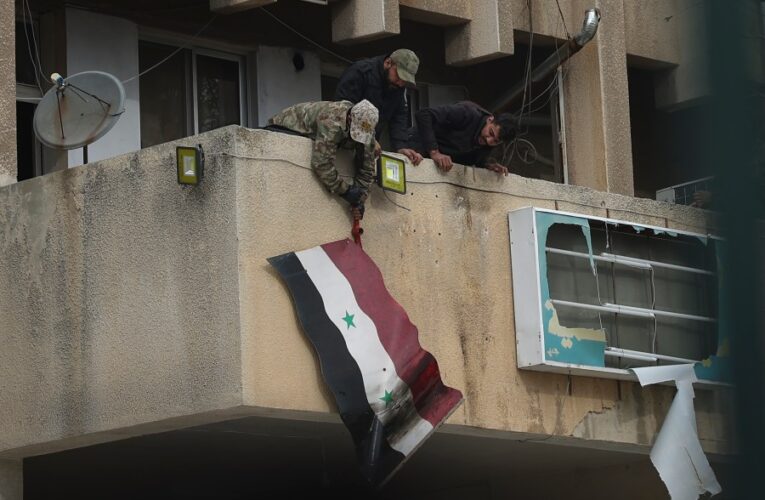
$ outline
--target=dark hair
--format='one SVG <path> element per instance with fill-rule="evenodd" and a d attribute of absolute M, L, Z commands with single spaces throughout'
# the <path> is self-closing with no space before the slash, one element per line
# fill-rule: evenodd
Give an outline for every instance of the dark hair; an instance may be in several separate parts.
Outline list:
<path fill-rule="evenodd" d="M 495 122 L 500 128 L 499 135 L 499 139 L 503 142 L 510 141 L 515 138 L 516 133 L 515 126 L 515 121 L 513 115 L 509 113 L 503 113 L 495 118 Z"/>

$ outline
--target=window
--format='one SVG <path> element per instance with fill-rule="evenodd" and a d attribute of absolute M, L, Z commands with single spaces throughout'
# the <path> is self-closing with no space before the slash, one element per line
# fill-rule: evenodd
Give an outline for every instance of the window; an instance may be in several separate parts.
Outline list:
<path fill-rule="evenodd" d="M 139 41 L 139 66 L 142 73 L 169 57 L 165 62 L 140 77 L 141 144 L 143 148 L 232 124 L 246 124 L 243 58 L 236 55 L 201 49 L 180 49 L 173 46 L 145 41 Z"/>
<path fill-rule="evenodd" d="M 36 22 L 30 22 L 16 21 L 15 26 L 16 44 L 15 48 L 16 66 L 16 113 L 17 135 L 17 180 L 22 181 L 42 174 L 42 146 L 36 139 L 33 128 L 33 119 L 37 104 L 42 96 L 41 90 L 38 83 L 41 76 L 37 70 L 35 50 L 39 45 L 39 35 Z M 33 29 L 35 38 L 37 45 L 32 41 Z"/>
<path fill-rule="evenodd" d="M 695 362 L 698 378 L 713 382 L 726 381 L 729 360 L 727 343 L 718 319 L 723 318 L 717 300 L 718 294 L 717 253 L 723 248 L 720 240 L 703 235 L 679 232 L 607 219 L 529 208 L 512 211 L 510 218 L 514 296 L 519 368 L 631 379 L 629 368 Z"/>

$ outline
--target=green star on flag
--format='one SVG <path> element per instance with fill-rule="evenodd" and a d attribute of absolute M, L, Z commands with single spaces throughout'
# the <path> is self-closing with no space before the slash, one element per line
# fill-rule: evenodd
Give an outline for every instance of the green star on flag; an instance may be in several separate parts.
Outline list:
<path fill-rule="evenodd" d="M 349 314 L 347 310 L 346 311 L 346 315 L 342 319 L 346 322 L 347 326 L 347 329 L 350 329 L 351 326 L 356 327 L 354 323 L 354 319 L 355 315 Z"/>
<path fill-rule="evenodd" d="M 392 393 L 388 392 L 390 391 L 385 390 L 385 393 L 383 397 L 379 398 L 381 400 L 385 402 L 386 403 L 386 407 L 393 402 L 394 397 L 393 399 Z"/>

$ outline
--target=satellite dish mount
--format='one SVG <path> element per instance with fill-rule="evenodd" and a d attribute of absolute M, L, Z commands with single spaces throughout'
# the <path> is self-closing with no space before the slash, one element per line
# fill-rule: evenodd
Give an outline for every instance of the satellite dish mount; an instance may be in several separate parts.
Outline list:
<path fill-rule="evenodd" d="M 34 115 L 34 128 L 36 136 L 45 145 L 52 148 L 66 150 L 83 148 L 83 162 L 88 163 L 88 145 L 99 139 L 113 127 L 124 111 L 125 99 L 125 90 L 121 82 L 111 74 L 98 71 L 88 71 L 73 75 L 66 79 L 56 72 L 51 75 L 51 80 L 54 85 L 45 95 L 40 102 Z"/>

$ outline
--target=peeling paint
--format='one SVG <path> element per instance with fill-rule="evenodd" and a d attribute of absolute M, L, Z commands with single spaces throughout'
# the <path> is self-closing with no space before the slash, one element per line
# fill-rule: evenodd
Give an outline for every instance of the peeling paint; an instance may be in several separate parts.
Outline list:
<path fill-rule="evenodd" d="M 717 353 L 696 364 L 694 368 L 696 376 L 700 379 L 712 380 L 730 383 L 733 381 L 732 372 L 732 360 L 730 356 L 730 336 L 726 326 L 730 324 L 729 306 L 723 299 L 723 288 L 728 286 L 722 263 L 726 249 L 725 243 L 715 239 L 715 253 L 718 281 L 718 295 L 721 299 L 718 308 L 717 335 Z"/>
<path fill-rule="evenodd" d="M 606 345 L 605 331 L 580 328 L 567 328 L 560 325 L 556 309 L 552 306 L 547 277 L 547 258 L 545 250 L 549 229 L 556 224 L 566 224 L 579 226 L 583 233 L 587 244 L 591 269 L 595 275 L 595 265 L 589 221 L 585 218 L 544 212 L 537 212 L 538 259 L 539 263 L 541 303 L 545 304 L 542 313 L 546 349 L 545 354 L 546 359 L 553 361 L 594 366 L 605 366 L 605 358 L 604 353 Z"/>

